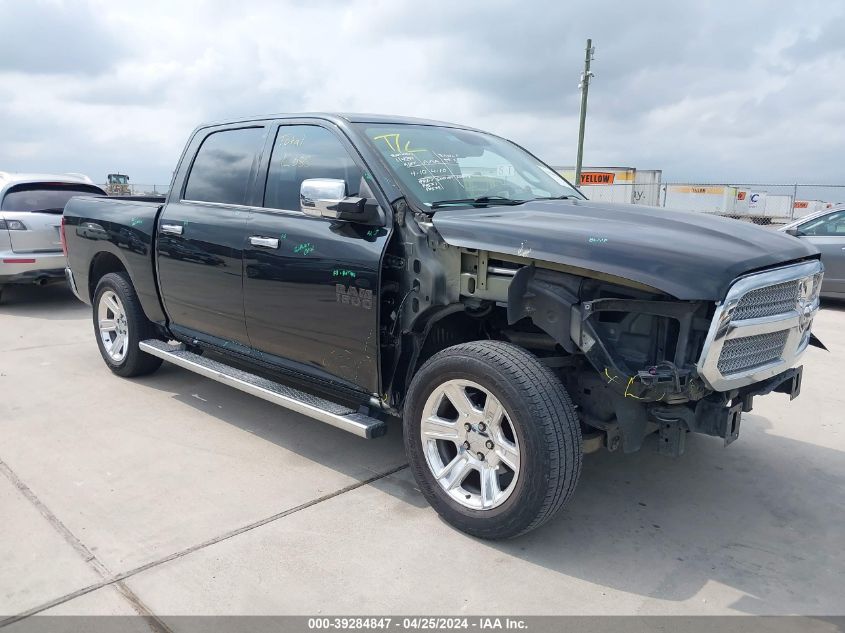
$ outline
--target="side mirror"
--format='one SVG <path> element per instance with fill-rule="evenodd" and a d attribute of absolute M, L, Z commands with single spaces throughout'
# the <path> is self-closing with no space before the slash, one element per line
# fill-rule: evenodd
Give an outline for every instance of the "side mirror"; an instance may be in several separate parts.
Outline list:
<path fill-rule="evenodd" d="M 790 228 L 785 231 L 786 233 L 795 237 L 801 237 L 806 235 L 804 232 L 797 228 Z"/>
<path fill-rule="evenodd" d="M 300 204 L 302 212 L 309 216 L 336 218 L 337 206 L 346 196 L 346 186 L 345 181 L 338 179 L 322 179 L 317 178 L 303 180 L 300 189 Z"/>
<path fill-rule="evenodd" d="M 302 212 L 309 216 L 326 218 L 363 224 L 381 226 L 383 222 L 378 203 L 372 198 L 346 197 L 346 185 L 344 180 L 338 179 L 325 179 L 318 178 L 302 180 L 300 190 L 300 204 Z"/>

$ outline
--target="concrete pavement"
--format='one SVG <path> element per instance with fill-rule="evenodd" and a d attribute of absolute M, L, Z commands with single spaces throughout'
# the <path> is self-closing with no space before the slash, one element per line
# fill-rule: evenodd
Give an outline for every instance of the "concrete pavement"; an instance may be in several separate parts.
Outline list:
<path fill-rule="evenodd" d="M 450 528 L 427 506 L 406 469 L 399 427 L 379 440 L 365 441 L 169 365 L 143 379 L 119 379 L 106 370 L 94 342 L 89 308 L 58 287 L 6 289 L 0 313 L 0 617 L 40 613 L 85 614 L 312 614 L 323 613 L 606 614 L 845 613 L 842 590 L 845 573 L 845 446 L 842 369 L 845 364 L 845 305 L 830 304 L 820 313 L 814 330 L 832 351 L 808 351 L 802 394 L 794 403 L 779 394 L 757 399 L 754 412 L 744 416 L 740 439 L 725 450 L 718 439 L 691 435 L 685 457 L 661 458 L 650 446 L 631 456 L 603 453 L 588 456 L 575 499 L 553 522 L 523 538 L 503 543 L 480 542 Z"/>

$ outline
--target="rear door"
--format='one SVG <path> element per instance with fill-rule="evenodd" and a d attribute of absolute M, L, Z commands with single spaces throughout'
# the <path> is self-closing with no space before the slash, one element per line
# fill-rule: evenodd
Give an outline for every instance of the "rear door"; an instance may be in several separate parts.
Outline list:
<path fill-rule="evenodd" d="M 158 275 L 161 295 L 173 331 L 187 337 L 195 338 L 237 351 L 249 351 L 243 309 L 243 254 L 246 226 L 261 151 L 265 141 L 267 126 L 258 122 L 239 125 L 205 130 L 194 138 L 188 151 L 193 157 L 178 185 L 181 189 L 173 192 L 158 221 L 156 246 Z"/>
<path fill-rule="evenodd" d="M 7 190 L 0 205 L 0 218 L 6 221 L 6 225 L 17 227 L 9 232 L 12 251 L 16 253 L 34 253 L 61 252 L 61 245 L 59 233 L 63 209 L 67 201 L 72 197 L 82 195 L 105 195 L 103 191 L 96 186 L 72 183 L 59 183 L 39 182 L 14 185 Z"/>
<path fill-rule="evenodd" d="M 823 287 L 823 293 L 845 293 L 845 210 L 839 210 L 806 222 L 798 227 L 806 236 L 801 239 L 806 239 L 820 250 L 825 268 Z"/>
<path fill-rule="evenodd" d="M 261 352 L 264 360 L 373 393 L 378 392 L 378 359 L 379 355 L 378 300 L 380 261 L 388 239 L 388 229 L 305 215 L 300 209 L 300 184 L 308 178 L 332 178 L 345 180 L 347 195 L 372 196 L 364 179 L 365 167 L 353 146 L 339 131 L 319 123 L 282 123 L 272 135 L 272 152 L 264 151 L 268 163 L 263 208 L 252 210 L 248 226 L 248 242 L 245 248 L 244 304 L 247 328 L 252 346 Z"/>

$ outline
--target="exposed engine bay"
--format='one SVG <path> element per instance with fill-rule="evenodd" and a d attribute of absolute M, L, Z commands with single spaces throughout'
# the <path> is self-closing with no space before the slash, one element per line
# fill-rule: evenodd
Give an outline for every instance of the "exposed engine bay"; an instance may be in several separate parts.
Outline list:
<path fill-rule="evenodd" d="M 560 377 L 578 408 L 588 445 L 627 452 L 639 450 L 647 434 L 658 433 L 660 452 L 675 456 L 683 453 L 686 432 L 697 432 L 724 438 L 727 445 L 738 437 L 741 413 L 751 410 L 753 397 L 777 390 L 795 396 L 800 388 L 801 369 L 789 369 L 768 380 L 725 391 L 713 390 L 697 371 L 718 304 L 711 301 L 679 301 L 652 287 L 609 275 L 533 259 L 527 247 L 523 256 L 450 246 L 440 236 L 425 214 L 412 215 L 401 200 L 396 213 L 402 239 L 393 242 L 385 260 L 382 311 L 383 368 L 396 367 L 384 374 L 394 378 L 384 389 L 391 406 L 401 406 L 403 389 L 413 373 L 431 354 L 457 343 L 484 338 L 508 341 L 530 350 Z"/>

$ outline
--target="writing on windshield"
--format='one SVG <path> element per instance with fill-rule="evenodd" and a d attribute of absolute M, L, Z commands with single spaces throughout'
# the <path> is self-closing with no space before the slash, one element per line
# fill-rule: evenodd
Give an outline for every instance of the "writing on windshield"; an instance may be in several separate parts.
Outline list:
<path fill-rule="evenodd" d="M 383 157 L 402 185 L 425 205 L 429 206 L 447 199 L 472 199 L 480 197 L 519 200 L 541 197 L 557 197 L 576 194 L 565 180 L 529 154 L 504 139 L 478 132 L 453 128 L 421 125 L 372 125 L 366 127 L 365 133 Z"/>

